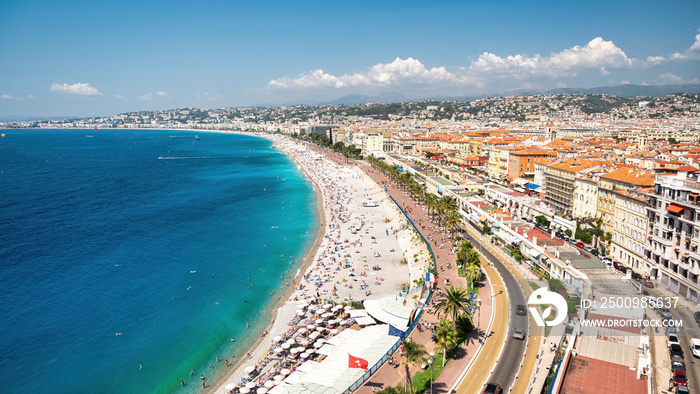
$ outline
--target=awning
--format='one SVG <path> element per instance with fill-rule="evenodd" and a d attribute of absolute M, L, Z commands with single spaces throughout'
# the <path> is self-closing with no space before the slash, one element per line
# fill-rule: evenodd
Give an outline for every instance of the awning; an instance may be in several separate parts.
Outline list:
<path fill-rule="evenodd" d="M 484 215 L 483 214 L 480 218 L 480 222 L 483 222 L 488 220 L 488 218 Z"/>
<path fill-rule="evenodd" d="M 533 183 L 528 183 L 522 186 L 532 190 L 536 189 L 540 187 L 541 186 Z"/>
<path fill-rule="evenodd" d="M 700 194 L 696 193 L 689 193 L 689 196 L 695 198 L 699 197 L 700 195 Z"/>
<path fill-rule="evenodd" d="M 666 209 L 670 212 L 675 214 L 679 214 L 683 212 L 684 208 L 681 206 L 674 204 L 670 204 Z"/>

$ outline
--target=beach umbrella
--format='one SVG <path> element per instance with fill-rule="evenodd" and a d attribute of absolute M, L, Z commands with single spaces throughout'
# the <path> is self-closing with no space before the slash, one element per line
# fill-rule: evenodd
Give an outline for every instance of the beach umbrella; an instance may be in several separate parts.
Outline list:
<path fill-rule="evenodd" d="M 323 346 L 324 345 L 323 341 L 318 341 L 313 344 L 313 347 L 317 349 Z"/>
<path fill-rule="evenodd" d="M 285 368 L 280 371 L 280 374 L 284 376 L 289 375 L 291 371 L 290 370 Z"/>
<path fill-rule="evenodd" d="M 302 328 L 298 330 L 298 333 L 301 334 L 305 334 L 307 332 L 307 328 Z"/>
<path fill-rule="evenodd" d="M 316 331 L 319 332 L 321 332 L 325 330 L 325 328 L 323 327 L 316 327 Z"/>
<path fill-rule="evenodd" d="M 322 319 L 316 319 L 314 322 L 317 324 L 322 324 L 324 320 Z"/>
<path fill-rule="evenodd" d="M 245 368 L 244 371 L 249 374 L 253 372 L 256 368 L 256 366 L 249 366 Z"/>
<path fill-rule="evenodd" d="M 264 394 L 268 392 L 268 389 L 266 388 L 262 387 L 260 388 L 255 392 L 258 394 Z"/>
<path fill-rule="evenodd" d="M 319 309 L 315 311 L 315 314 L 321 314 L 326 313 L 326 309 Z"/>
<path fill-rule="evenodd" d="M 236 383 L 230 383 L 228 384 L 224 387 L 226 391 L 227 390 L 232 390 L 236 387 Z"/>
<path fill-rule="evenodd" d="M 271 388 L 275 386 L 274 381 L 270 380 L 268 381 L 266 381 L 264 385 L 265 388 Z"/>
<path fill-rule="evenodd" d="M 239 389 L 239 393 L 246 394 L 250 393 L 250 389 L 244 386 Z"/>
<path fill-rule="evenodd" d="M 302 341 L 301 344 L 303 346 L 308 346 L 310 344 L 309 340 L 306 340 L 306 339 Z"/>
<path fill-rule="evenodd" d="M 281 347 L 277 347 L 277 348 L 272 349 L 273 353 L 278 354 L 284 351 L 285 350 Z"/>
<path fill-rule="evenodd" d="M 312 330 L 316 327 L 313 325 L 307 325 L 306 329 L 307 328 L 308 330 Z"/>
<path fill-rule="evenodd" d="M 303 358 L 307 358 L 311 355 L 310 354 L 309 352 L 304 352 L 300 354 L 300 357 Z"/>
<path fill-rule="evenodd" d="M 313 339 L 317 338 L 320 334 L 318 331 L 316 331 L 310 334 L 310 338 Z"/>
<path fill-rule="evenodd" d="M 300 352 L 299 348 L 295 347 L 296 348 L 292 348 L 290 351 L 291 354 L 296 354 Z"/>
<path fill-rule="evenodd" d="M 350 305 L 347 305 L 342 309 L 347 310 L 351 310 L 354 308 Z"/>
<path fill-rule="evenodd" d="M 332 314 L 330 313 L 326 313 L 322 315 L 322 318 L 326 319 L 332 316 Z"/>
<path fill-rule="evenodd" d="M 333 306 L 332 304 L 326 303 L 321 306 L 324 308 L 329 308 Z"/>
<path fill-rule="evenodd" d="M 273 378 L 275 382 L 280 382 L 286 378 L 282 375 L 277 375 Z"/>
<path fill-rule="evenodd" d="M 256 387 L 256 383 L 251 381 L 251 382 L 246 383 L 245 386 L 246 387 L 250 389 L 254 389 L 252 388 Z"/>
<path fill-rule="evenodd" d="M 288 349 L 292 346 L 288 343 L 286 342 L 284 343 L 280 346 L 284 349 Z"/>
<path fill-rule="evenodd" d="M 305 315 L 305 312 L 302 310 L 297 310 L 296 314 L 297 316 L 301 316 Z"/>
<path fill-rule="evenodd" d="M 272 341 L 276 343 L 281 341 L 282 339 L 282 337 L 280 336 L 276 336 L 272 338 Z"/>
<path fill-rule="evenodd" d="M 330 332 L 331 335 L 335 335 L 338 334 L 339 330 L 337 329 L 332 329 Z"/>

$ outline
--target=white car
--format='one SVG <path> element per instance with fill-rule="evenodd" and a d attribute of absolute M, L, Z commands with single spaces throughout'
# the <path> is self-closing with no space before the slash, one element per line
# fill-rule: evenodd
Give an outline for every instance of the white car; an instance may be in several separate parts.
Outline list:
<path fill-rule="evenodd" d="M 670 347 L 671 347 L 672 344 L 676 344 L 680 345 L 679 339 L 677 335 L 675 334 L 669 334 L 667 337 L 667 346 Z"/>
<path fill-rule="evenodd" d="M 691 338 L 689 344 L 689 346 L 694 357 L 700 357 L 700 339 L 696 338 Z"/>

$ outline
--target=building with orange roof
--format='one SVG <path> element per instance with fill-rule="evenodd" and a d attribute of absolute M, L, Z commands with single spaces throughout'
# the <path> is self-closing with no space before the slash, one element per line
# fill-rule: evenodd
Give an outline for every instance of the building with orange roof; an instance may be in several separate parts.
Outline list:
<path fill-rule="evenodd" d="M 511 151 L 509 155 L 507 177 L 510 180 L 521 178 L 534 179 L 535 171 L 535 161 L 539 159 L 557 158 L 556 152 L 537 148 L 527 148 Z"/>
<path fill-rule="evenodd" d="M 595 169 L 599 167 L 599 162 L 576 158 L 572 158 L 555 162 L 549 165 L 545 169 L 545 200 L 549 206 L 554 212 L 566 215 L 573 216 L 573 201 L 576 175 L 581 172 Z"/>
<path fill-rule="evenodd" d="M 622 167 L 600 176 L 599 187 L 597 212 L 598 218 L 602 218 L 602 228 L 605 233 L 613 234 L 614 228 L 613 224 L 615 216 L 616 191 L 620 190 L 625 191 L 636 188 L 640 188 L 653 186 L 656 175 L 654 172 L 644 171 L 637 168 L 631 168 L 622 166 Z"/>

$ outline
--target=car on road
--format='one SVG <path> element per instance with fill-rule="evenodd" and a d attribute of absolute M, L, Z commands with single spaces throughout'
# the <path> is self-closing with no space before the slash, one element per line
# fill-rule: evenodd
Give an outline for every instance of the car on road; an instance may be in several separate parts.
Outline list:
<path fill-rule="evenodd" d="M 672 317 L 672 316 L 669 309 L 667 308 L 662 307 L 657 309 L 659 313 L 664 320 L 669 319 Z"/>
<path fill-rule="evenodd" d="M 591 249 L 589 252 L 593 255 L 595 256 L 599 256 L 600 252 L 596 249 Z"/>
<path fill-rule="evenodd" d="M 695 312 L 694 317 L 695 320 L 699 327 L 700 327 L 700 312 Z"/>
<path fill-rule="evenodd" d="M 687 386 L 677 386 L 676 389 L 675 394 L 687 394 L 690 392 Z"/>
<path fill-rule="evenodd" d="M 587 245 L 585 245 L 584 247 L 583 245 L 583 250 L 589 253 L 593 250 L 593 248 Z"/>
<path fill-rule="evenodd" d="M 672 344 L 669 348 L 671 358 L 672 362 L 674 360 L 682 360 L 684 359 L 683 352 L 682 348 L 680 344 Z"/>
<path fill-rule="evenodd" d="M 678 335 L 678 331 L 677 331 L 676 327 L 672 326 L 668 326 L 667 328 L 666 326 L 666 334 L 668 335 L 673 334 Z"/>
<path fill-rule="evenodd" d="M 483 392 L 483 394 L 502 394 L 503 390 L 500 385 L 499 385 L 495 383 L 487 383 L 487 384 Z"/>
<path fill-rule="evenodd" d="M 686 370 L 685 363 L 682 361 L 677 361 L 677 360 L 672 362 L 672 371 L 679 370 Z"/>
<path fill-rule="evenodd" d="M 689 346 L 692 353 L 694 357 L 699 357 L 700 359 L 700 339 L 696 338 L 691 338 L 689 341 Z"/>
<path fill-rule="evenodd" d="M 672 344 L 676 344 L 680 345 L 680 342 L 678 336 L 675 334 L 668 334 L 667 339 L 667 345 L 669 348 Z"/>
<path fill-rule="evenodd" d="M 642 282 L 645 287 L 649 288 L 653 288 L 655 287 L 654 283 L 649 280 L 645 280 Z"/>
<path fill-rule="evenodd" d="M 521 340 L 524 340 L 525 336 L 524 330 L 521 328 L 515 328 L 513 334 L 513 338 Z"/>
<path fill-rule="evenodd" d="M 579 241 L 577 241 L 575 245 L 579 248 L 584 248 L 585 244 L 583 242 Z"/>
<path fill-rule="evenodd" d="M 516 313 L 517 315 L 526 316 L 527 314 L 527 310 L 525 306 L 526 305 L 518 304 L 516 307 Z"/>
<path fill-rule="evenodd" d="M 620 271 L 624 271 L 625 269 L 624 265 L 622 263 L 615 261 L 613 263 L 613 267 L 618 270 Z"/>
<path fill-rule="evenodd" d="M 673 382 L 675 386 L 687 386 L 688 382 L 687 380 L 686 371 L 684 370 L 674 370 L 673 373 Z"/>

